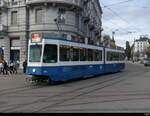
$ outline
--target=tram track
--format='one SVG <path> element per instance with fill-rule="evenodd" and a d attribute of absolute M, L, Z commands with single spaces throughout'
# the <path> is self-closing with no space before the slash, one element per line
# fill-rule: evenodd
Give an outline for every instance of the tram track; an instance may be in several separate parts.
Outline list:
<path fill-rule="evenodd" d="M 11 107 L 9 108 L 8 108 L 2 111 L 3 112 L 15 111 L 16 109 L 25 107 L 26 106 L 42 102 L 47 100 L 51 100 L 49 99 L 59 97 L 72 93 L 70 92 L 75 92 L 80 91 L 85 89 L 90 88 L 96 87 L 96 88 L 93 89 L 87 92 L 84 92 L 80 94 L 74 96 L 70 98 L 65 100 L 63 99 L 64 100 L 60 99 L 59 103 L 58 100 L 56 103 L 49 105 L 37 110 L 38 111 L 32 111 L 34 112 L 43 111 L 47 111 L 46 109 L 53 107 L 56 107 L 65 102 L 67 102 L 75 99 L 81 96 L 83 96 L 89 93 L 94 92 L 101 89 L 101 90 L 107 87 L 109 87 L 121 82 L 125 80 L 126 78 L 121 76 L 124 76 L 124 72 L 123 72 L 118 75 L 114 77 L 114 75 L 111 79 L 111 77 L 108 79 L 103 80 L 105 81 L 96 82 L 98 83 L 89 84 L 85 86 L 80 87 L 66 92 L 62 92 L 53 96 L 49 97 L 42 98 L 38 100 L 28 103 L 15 105 L 14 107 L 9 106 Z M 127 78 L 132 77 L 133 77 L 138 74 L 136 73 L 138 72 L 133 72 L 131 76 L 130 72 L 128 75 L 126 75 Z M 102 87 L 98 88 L 96 86 L 103 84 L 106 84 L 104 83 L 109 83 L 107 84 Z M 108 77 L 107 76 L 107 75 L 103 77 L 104 78 Z M 117 80 L 120 79 L 119 81 Z M 114 81 L 116 82 L 111 82 Z"/>
<path fill-rule="evenodd" d="M 33 104 L 39 103 L 50 99 L 52 98 L 61 97 L 59 96 L 70 94 L 70 93 L 78 91 L 89 88 L 100 85 L 100 84 L 104 84 L 108 82 L 114 81 L 115 80 L 119 80 L 117 79 L 122 78 L 123 73 L 120 73 L 120 74 L 114 77 L 107 79 L 103 81 L 102 81 L 92 84 L 89 85 L 89 84 L 85 86 L 74 89 L 66 92 L 62 92 L 56 95 L 50 97 L 42 98 L 38 100 L 34 101 L 30 103 L 24 104 L 19 104 L 15 106 L 13 105 L 15 107 L 9 108 L 7 109 L 2 111 L 2 112 L 6 112 L 10 111 L 23 107 Z M 110 83 L 112 84 L 110 85 L 110 84 L 103 87 L 100 89 L 110 86 L 113 84 L 113 85 L 119 82 L 124 80 L 125 79 L 121 80 L 120 80 L 114 83 Z M 81 94 L 81 95 L 76 96 L 70 99 L 66 99 L 68 100 L 66 101 L 74 99 L 79 96 L 83 95 L 85 94 Z M 52 107 L 53 105 L 49 106 L 47 107 Z M 61 103 L 57 103 L 57 104 L 61 104 L 62 102 Z M 42 110 L 41 108 L 40 111 Z M 106 78 L 105 76 L 104 78 Z M 7 107 L 9 107 L 8 105 Z M 43 109 L 45 109 L 44 107 Z M 63 101 L 64 103 L 64 100 Z"/>
<path fill-rule="evenodd" d="M 38 111 L 35 111 L 35 113 L 39 111 L 46 111 L 48 110 L 44 110 L 48 108 L 53 108 L 59 106 L 59 105 L 69 101 L 71 101 L 81 96 L 83 96 L 90 93 L 94 92 L 98 90 L 101 90 L 105 88 L 113 86 L 115 84 L 117 84 L 125 80 L 126 79 L 121 79 L 121 80 L 111 83 L 108 84 L 103 86 L 104 87 L 94 88 L 94 89 L 87 92 L 82 93 L 71 98 L 66 100 L 63 100 L 54 104 L 47 106 L 41 109 L 38 109 Z M 137 74 L 137 72 L 135 72 L 131 75 L 133 76 Z M 119 79 L 123 77 L 118 77 L 120 78 L 116 78 Z"/>
<path fill-rule="evenodd" d="M 37 89 L 46 87 L 46 85 L 44 86 L 45 85 L 41 86 L 43 85 L 33 84 L 29 84 L 31 85 L 26 85 L 18 87 L 5 89 L 0 90 L 0 96 L 2 96 L 14 93 L 15 94 L 21 92 L 25 92 L 25 91 Z"/>

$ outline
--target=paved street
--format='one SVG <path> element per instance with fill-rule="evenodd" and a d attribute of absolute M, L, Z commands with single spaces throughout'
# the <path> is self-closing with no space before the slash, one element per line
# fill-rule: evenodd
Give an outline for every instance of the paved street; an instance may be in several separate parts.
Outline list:
<path fill-rule="evenodd" d="M 127 63 L 127 68 L 125 71 L 113 74 L 105 75 L 88 79 L 82 80 L 73 81 L 57 85 L 38 84 L 38 85 L 26 82 L 26 76 L 22 74 L 17 75 L 13 75 L 9 77 L 0 75 L 0 112 L 25 112 L 23 113 L 30 112 L 44 113 L 59 112 L 149 112 L 150 110 L 150 69 L 148 66 L 147 68 L 140 64 L 135 64 Z"/>

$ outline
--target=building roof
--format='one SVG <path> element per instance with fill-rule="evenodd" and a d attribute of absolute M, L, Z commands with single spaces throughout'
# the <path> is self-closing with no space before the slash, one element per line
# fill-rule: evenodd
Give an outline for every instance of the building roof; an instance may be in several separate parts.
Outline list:
<path fill-rule="evenodd" d="M 150 39 L 147 37 L 139 37 L 141 38 L 135 41 L 136 42 L 142 42 L 146 41 L 150 42 Z"/>

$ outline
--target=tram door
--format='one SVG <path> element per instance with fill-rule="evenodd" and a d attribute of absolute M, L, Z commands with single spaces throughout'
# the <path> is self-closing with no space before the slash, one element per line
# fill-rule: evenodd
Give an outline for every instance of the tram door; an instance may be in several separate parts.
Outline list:
<path fill-rule="evenodd" d="M 20 50 L 11 50 L 10 59 L 12 61 L 20 61 Z"/>

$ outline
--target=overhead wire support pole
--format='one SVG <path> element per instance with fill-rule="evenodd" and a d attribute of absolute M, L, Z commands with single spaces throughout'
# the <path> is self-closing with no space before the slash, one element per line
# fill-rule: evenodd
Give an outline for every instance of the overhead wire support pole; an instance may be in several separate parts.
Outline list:
<path fill-rule="evenodd" d="M 61 16 L 56 16 L 58 17 L 54 19 L 55 22 L 60 36 L 62 36 L 61 33 L 62 29 L 60 24 L 61 18 Z"/>

